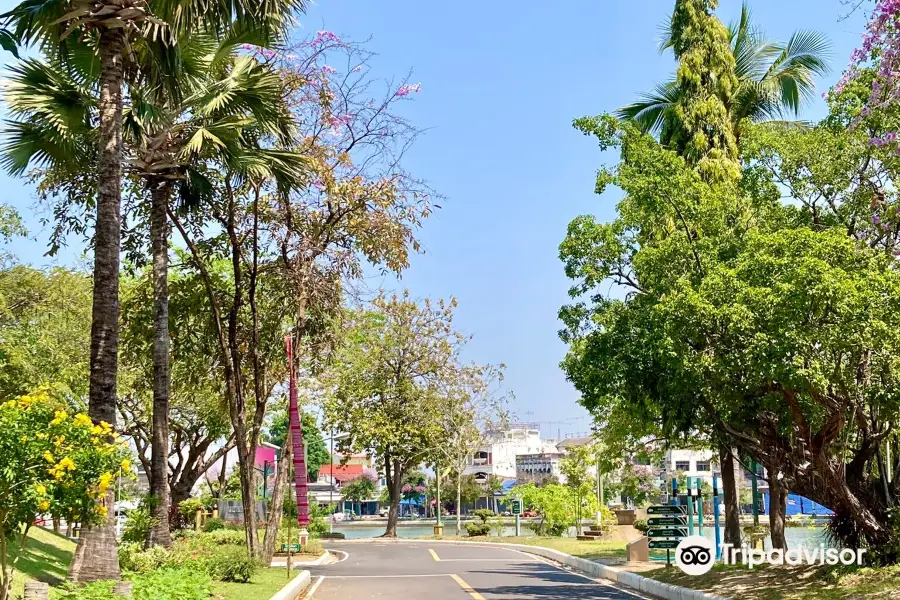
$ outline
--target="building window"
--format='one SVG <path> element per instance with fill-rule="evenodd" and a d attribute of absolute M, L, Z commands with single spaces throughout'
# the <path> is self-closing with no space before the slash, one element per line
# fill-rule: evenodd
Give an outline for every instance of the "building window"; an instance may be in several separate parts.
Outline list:
<path fill-rule="evenodd" d="M 696 471 L 701 472 L 706 472 L 710 471 L 710 462 L 708 461 L 698 461 L 696 464 Z"/>
<path fill-rule="evenodd" d="M 675 471 L 690 471 L 690 461 L 675 461 Z"/>

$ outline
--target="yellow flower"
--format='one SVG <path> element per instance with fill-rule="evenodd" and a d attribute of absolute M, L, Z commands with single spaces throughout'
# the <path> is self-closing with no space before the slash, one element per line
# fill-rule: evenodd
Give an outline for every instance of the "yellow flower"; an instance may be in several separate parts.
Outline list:
<path fill-rule="evenodd" d="M 39 507 L 40 511 L 45 511 L 49 509 L 50 505 L 51 504 L 47 501 L 45 500 L 40 502 Z"/>
<path fill-rule="evenodd" d="M 36 434 L 36 438 L 39 440 L 44 440 L 48 439 L 49 435 L 48 434 L 43 432 L 40 432 Z"/>
<path fill-rule="evenodd" d="M 34 400 L 35 399 L 28 395 L 24 395 L 20 397 L 19 401 L 19 405 L 27 408 Z"/>
<path fill-rule="evenodd" d="M 73 421 L 76 426 L 87 427 L 91 427 L 93 423 L 91 419 L 88 415 L 83 413 L 79 413 L 74 417 Z"/>
<path fill-rule="evenodd" d="M 2 408 L 13 408 L 17 406 L 17 402 L 14 400 L 10 400 L 4 403 L 3 402 Z"/>
<path fill-rule="evenodd" d="M 63 444 L 65 440 L 65 436 L 63 435 L 59 435 L 61 436 L 57 436 L 54 442 L 54 444 L 57 449 Z"/>
<path fill-rule="evenodd" d="M 62 470 L 64 469 L 70 471 L 75 471 L 75 465 L 73 461 L 69 457 L 65 457 L 61 459 L 57 465 L 57 469 Z"/>
<path fill-rule="evenodd" d="M 96 513 L 102 517 L 105 517 L 107 514 L 107 507 L 104 505 L 97 505 L 95 508 Z"/>
<path fill-rule="evenodd" d="M 29 439 L 30 438 L 26 435 L 22 435 L 24 436 L 21 436 L 21 442 L 26 443 Z"/>
<path fill-rule="evenodd" d="M 43 455 L 43 456 L 46 461 L 51 463 L 55 461 L 55 459 L 52 453 L 48 451 L 46 451 Z"/>
<path fill-rule="evenodd" d="M 121 461 L 121 469 L 126 472 L 130 471 L 131 467 L 131 463 L 129 459 L 126 458 Z"/>
<path fill-rule="evenodd" d="M 46 491 L 46 487 L 42 484 L 37 484 L 35 487 L 35 491 L 40 495 L 45 495 L 47 490 Z"/>
<path fill-rule="evenodd" d="M 112 481 L 112 475 L 108 472 L 104 472 L 100 477 L 98 488 L 101 493 L 105 493 L 109 487 Z"/>
<path fill-rule="evenodd" d="M 57 425 L 64 421 L 68 417 L 66 411 L 60 410 L 56 410 L 55 413 L 55 417 L 50 423 L 51 427 Z"/>

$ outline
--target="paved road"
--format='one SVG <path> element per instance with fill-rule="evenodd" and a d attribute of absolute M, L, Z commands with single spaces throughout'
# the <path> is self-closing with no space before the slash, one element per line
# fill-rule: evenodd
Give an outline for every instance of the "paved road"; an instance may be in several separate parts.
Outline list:
<path fill-rule="evenodd" d="M 329 565 L 311 568 L 312 582 L 307 598 L 317 600 L 359 600 L 390 597 L 414 600 L 577 600 L 585 599 L 633 600 L 647 596 L 623 590 L 613 584 L 570 572 L 539 558 L 515 550 L 469 545 L 434 544 L 427 541 L 408 542 L 336 543 L 328 548 L 348 553 L 346 560 Z"/>

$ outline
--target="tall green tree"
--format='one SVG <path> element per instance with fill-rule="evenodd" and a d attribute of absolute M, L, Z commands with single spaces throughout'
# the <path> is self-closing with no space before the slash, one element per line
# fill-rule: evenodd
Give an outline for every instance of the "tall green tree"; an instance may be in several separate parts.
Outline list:
<path fill-rule="evenodd" d="M 739 125 L 746 119 L 755 122 L 797 117 L 801 108 L 814 97 L 815 87 L 814 77 L 828 73 L 827 61 L 831 46 L 826 37 L 814 31 L 799 30 L 791 34 L 787 42 L 771 41 L 754 25 L 750 8 L 745 2 L 738 20 L 727 25 L 731 51 L 734 61 L 734 73 L 737 79 L 737 87 L 733 94 L 722 98 L 729 115 L 736 137 L 740 135 Z M 673 111 L 682 92 L 676 79 L 655 86 L 652 92 L 643 94 L 639 100 L 618 110 L 616 114 L 622 119 L 635 121 L 644 131 L 660 134 L 663 141 L 668 140 L 672 132 L 661 133 L 666 126 L 672 127 Z M 673 47 L 673 33 L 670 21 L 660 50 Z"/>
<path fill-rule="evenodd" d="M 194 0 L 121 1 L 61 0 L 25 0 L 0 17 L 5 31 L 20 44 L 39 43 L 52 54 L 68 58 L 75 53 L 84 56 L 87 48 L 96 49 L 86 55 L 99 64 L 99 69 L 91 71 L 99 74 L 96 119 L 98 132 L 93 153 L 67 154 L 71 161 L 83 161 L 84 156 L 96 156 L 96 214 L 93 241 L 95 263 L 93 276 L 94 290 L 91 339 L 90 414 L 97 421 L 115 422 L 118 339 L 118 317 L 121 209 L 122 120 L 125 47 L 147 40 L 171 48 L 182 32 L 206 30 L 223 31 L 235 20 L 263 28 L 276 24 L 269 34 L 275 39 L 282 34 L 294 11 L 303 7 L 302 0 L 283 0 L 261 3 L 250 0 L 228 0 L 211 4 Z M 82 536 L 70 572 L 72 580 L 118 579 L 120 575 L 115 548 L 113 510 L 103 526 L 87 529 Z M 60 123 L 35 121 L 31 124 L 33 129 L 52 128 Z M 37 160 L 46 160 L 47 153 L 41 148 Z M 24 159 L 23 171 L 31 157 Z"/>
<path fill-rule="evenodd" d="M 454 329 L 452 319 L 455 302 L 415 302 L 406 293 L 402 296 L 378 297 L 370 308 L 359 309 L 348 315 L 342 343 L 336 351 L 333 368 L 326 378 L 331 391 L 324 404 L 325 421 L 335 429 L 349 434 L 339 442 L 342 452 L 373 452 L 385 474 L 390 501 L 390 507 L 385 537 L 395 537 L 404 476 L 410 470 L 434 457 L 436 448 L 447 441 L 438 417 L 441 409 L 443 383 L 456 369 L 458 353 L 466 338 Z"/>

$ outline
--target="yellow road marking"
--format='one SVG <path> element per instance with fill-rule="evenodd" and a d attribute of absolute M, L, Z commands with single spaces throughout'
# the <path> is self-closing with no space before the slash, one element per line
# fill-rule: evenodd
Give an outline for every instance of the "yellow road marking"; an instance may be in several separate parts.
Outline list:
<path fill-rule="evenodd" d="M 468 585 L 462 578 L 455 574 L 451 574 L 451 577 L 460 585 L 462 589 L 466 592 L 475 600 L 485 600 L 484 597 Z"/>
<path fill-rule="evenodd" d="M 429 549 L 429 551 L 431 555 L 436 562 L 440 562 L 440 560 L 441 560 L 437 554 L 434 549 Z"/>

